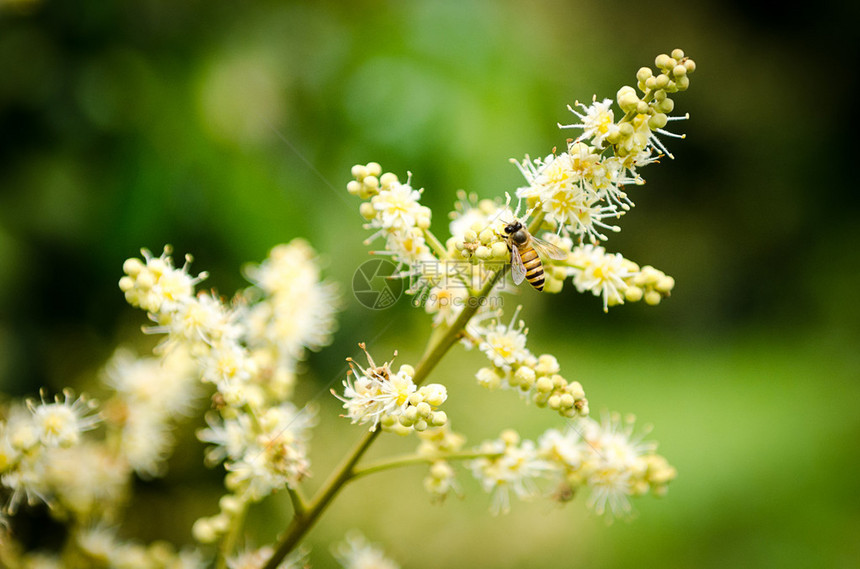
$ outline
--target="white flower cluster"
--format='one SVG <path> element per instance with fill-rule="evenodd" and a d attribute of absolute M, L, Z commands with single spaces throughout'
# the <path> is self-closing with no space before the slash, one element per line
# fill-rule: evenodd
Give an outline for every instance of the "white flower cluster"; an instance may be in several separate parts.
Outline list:
<path fill-rule="evenodd" d="M 489 456 L 470 461 L 468 465 L 473 474 L 480 482 L 485 491 L 492 494 L 491 511 L 496 514 L 510 511 L 510 496 L 512 492 L 519 499 L 526 500 L 536 495 L 539 489 L 536 483 L 538 479 L 545 477 L 554 468 L 550 462 L 540 457 L 534 441 L 521 439 L 516 431 L 508 429 L 503 432 L 499 439 L 484 442 L 480 447 L 480 451 L 485 453 Z"/>
<path fill-rule="evenodd" d="M 188 415 L 199 397 L 198 382 L 193 361 L 186 350 L 178 347 L 161 357 L 137 358 L 127 349 L 119 348 L 105 367 L 104 382 L 115 394 L 105 402 L 103 413 L 108 427 L 118 431 L 118 454 L 127 460 L 131 469 L 143 478 L 162 476 L 166 470 L 166 461 L 172 452 L 175 442 L 173 432 L 175 418 Z"/>
<path fill-rule="evenodd" d="M 645 184 L 637 169 L 657 161 L 661 155 L 672 156 L 656 135 L 677 136 L 662 129 L 670 121 L 688 118 L 667 116 L 675 107 L 669 94 L 685 90 L 689 85 L 689 74 L 695 70 L 695 63 L 680 50 L 674 50 L 671 55 L 658 56 L 655 62 L 661 73 L 655 76 L 650 68 L 642 68 L 637 74 L 638 86 L 642 94 L 641 99 L 633 87 L 625 86 L 618 91 L 617 102 L 624 115 L 616 123 L 611 100 L 594 101 L 588 106 L 577 103 L 577 108 L 568 107 L 582 122 L 560 127 L 582 129 L 582 135 L 569 142 L 565 152 L 534 160 L 528 158 L 517 164 L 529 185 L 517 190 L 517 196 L 539 205 L 547 220 L 558 227 L 562 233 L 594 242 L 607 239 L 605 231 L 617 232 L 621 229 L 605 220 L 620 217 L 633 206 L 624 186 Z"/>
<path fill-rule="evenodd" d="M 588 505 L 599 515 L 606 513 L 617 517 L 629 514 L 632 508 L 628 498 L 644 495 L 650 491 L 659 496 L 665 494 L 669 482 L 675 478 L 677 472 L 664 457 L 655 453 L 657 443 L 643 441 L 644 434 L 634 435 L 632 416 L 623 420 L 616 414 L 604 416 L 600 422 L 590 418 L 580 419 L 564 432 L 554 429 L 547 430 L 538 440 L 539 455 L 553 464 L 559 479 L 556 496 L 562 498 L 572 495 L 581 488 L 587 488 L 589 492 Z"/>
<path fill-rule="evenodd" d="M 359 344 L 368 359 L 368 367 L 364 368 L 348 357 L 350 370 L 344 383 L 344 392 L 342 396 L 332 390 L 333 395 L 342 401 L 352 423 L 363 424 L 370 423 L 370 430 L 374 431 L 380 424 L 383 429 L 403 434 L 423 431 L 430 427 L 438 427 L 447 423 L 446 412 L 436 410 L 447 398 L 447 390 L 442 384 L 429 384 L 419 387 L 413 382 L 414 370 L 410 365 L 402 365 L 397 373 L 392 373 L 389 361 L 378 367 L 365 348 L 364 344 Z"/>
<path fill-rule="evenodd" d="M 521 396 L 541 407 L 548 407 L 566 418 L 571 418 L 588 415 L 588 402 L 581 384 L 577 381 L 569 381 L 560 375 L 560 367 L 556 358 L 549 354 L 534 356 L 526 346 L 527 330 L 523 321 L 515 326 L 521 307 L 518 307 L 509 324 L 503 325 L 493 320 L 489 324 L 477 326 L 470 329 L 472 340 L 487 357 L 492 365 L 478 369 L 476 377 L 480 385 L 489 389 L 516 389 Z"/>
<path fill-rule="evenodd" d="M 353 180 L 347 184 L 347 192 L 365 200 L 358 210 L 368 222 L 364 227 L 376 231 L 365 243 L 381 238 L 385 238 L 385 249 L 375 254 L 390 256 L 397 265 L 397 277 L 411 279 L 407 293 L 415 296 L 414 305 L 423 305 L 428 314 L 433 314 L 433 326 L 451 325 L 462 311 L 473 292 L 480 289 L 501 267 L 508 255 L 507 245 L 500 236 L 504 225 L 500 220 L 490 221 L 488 213 L 498 218 L 502 210 L 487 200 L 473 212 L 465 212 L 451 223 L 452 236 L 445 245 L 430 231 L 431 211 L 419 202 L 422 191 L 413 189 L 409 181 L 402 183 L 394 173 L 383 173 L 380 164 L 373 162 L 364 165 L 357 165 L 352 168 Z M 488 242 L 493 241 L 493 247 L 479 247 L 477 232 Z M 484 313 L 493 302 L 488 302 L 477 309 Z M 487 266 L 486 261 L 495 260 L 497 266 Z M 465 243 L 461 228 L 470 242 Z"/>
<path fill-rule="evenodd" d="M 119 283 L 129 302 L 146 310 L 156 325 L 148 330 L 167 334 L 159 349 L 166 353 L 181 349 L 190 354 L 200 380 L 215 385 L 215 411 L 206 416 L 209 427 L 198 432 L 200 440 L 215 445 L 206 452 L 209 462 L 224 461 L 227 469 L 226 485 L 230 493 L 217 516 L 197 520 L 193 534 L 204 543 L 216 539 L 229 525 L 229 520 L 242 509 L 235 505 L 256 501 L 284 487 L 292 488 L 309 473 L 308 446 L 310 428 L 316 423 L 316 408 L 309 406 L 299 408 L 287 400 L 292 394 L 296 368 L 308 349 L 318 349 L 328 342 L 334 329 L 334 316 L 337 306 L 334 286 L 321 281 L 319 267 L 307 242 L 299 240 L 275 247 L 263 263 L 246 267 L 246 275 L 256 285 L 240 293 L 233 305 L 227 305 L 218 297 L 205 293 L 194 294 L 194 284 L 204 277 L 190 277 L 187 264 L 180 269 L 173 267 L 168 247 L 157 259 L 144 250 L 144 260 L 130 259 L 124 266 L 126 274 Z"/>
<path fill-rule="evenodd" d="M 616 414 L 598 421 L 588 418 L 577 419 L 565 432 L 550 428 L 536 441 L 524 440 L 513 430 L 505 430 L 499 439 L 484 442 L 477 450 L 485 455 L 469 462 L 468 467 L 492 497 L 491 510 L 495 513 L 506 513 L 510 508 L 511 494 L 523 501 L 547 493 L 554 499 L 563 502 L 571 500 L 579 490 L 586 489 L 589 494 L 587 504 L 596 514 L 622 517 L 632 512 L 630 499 L 651 492 L 659 496 L 665 494 L 669 482 L 675 478 L 676 470 L 660 455 L 656 454 L 656 443 L 643 441 L 643 435 L 634 435 L 632 417 L 622 422 Z M 551 493 L 543 490 L 554 479 L 556 488 Z"/>
<path fill-rule="evenodd" d="M 39 401 L 27 400 L 25 405 L 12 404 L 0 420 L 0 486 L 8 495 L 8 499 L 0 511 L 0 523 L 6 515 L 14 515 L 23 501 L 31 505 L 41 502 L 58 508 L 84 519 L 89 518 L 99 506 L 97 501 L 113 491 L 118 495 L 125 492 L 126 471 L 121 464 L 114 464 L 107 455 L 102 458 L 100 449 L 89 446 L 83 436 L 85 432 L 95 428 L 102 418 L 94 412 L 94 403 L 84 397 L 76 397 L 67 389 L 62 396 L 56 396 L 53 401 L 47 400 L 44 391 Z M 86 457 L 94 459 L 95 465 L 104 466 L 89 473 L 80 459 Z"/>
<path fill-rule="evenodd" d="M 669 296 L 674 286 L 674 278 L 651 266 L 640 267 L 636 263 L 625 258 L 620 253 L 608 254 L 603 247 L 589 244 L 578 246 L 574 248 L 567 262 L 570 274 L 573 275 L 573 282 L 579 292 L 591 292 L 596 296 L 602 296 L 604 311 L 608 311 L 608 307 L 626 302 L 637 302 L 641 300 L 652 306 L 659 304 L 662 298 Z"/>
<path fill-rule="evenodd" d="M 399 569 L 400 565 L 388 557 L 381 548 L 368 542 L 364 535 L 355 530 L 347 533 L 343 542 L 335 545 L 332 549 L 334 556 L 344 569 Z"/>
<path fill-rule="evenodd" d="M 59 564 L 55 565 L 45 565 L 45 567 L 67 567 L 72 566 L 125 568 L 126 567 L 143 567 L 155 569 L 204 569 L 209 565 L 199 551 L 191 548 L 184 548 L 178 551 L 168 542 L 160 541 L 147 545 L 119 539 L 114 528 L 96 526 L 81 530 L 79 538 L 80 556 L 74 565 Z M 42 565 L 22 565 L 22 567 L 42 567 Z"/>
<path fill-rule="evenodd" d="M 192 549 L 177 551 L 164 542 L 146 546 L 117 539 L 115 532 L 103 529 L 117 522 L 128 497 L 133 471 L 144 478 L 162 475 L 175 442 L 173 432 L 178 415 L 186 414 L 195 400 L 195 382 L 187 354 L 177 348 L 163 358 L 134 358 L 128 351 L 119 349 L 105 368 L 104 383 L 112 392 L 96 415 L 93 403 L 68 391 L 50 401 L 43 395 L 40 401 L 27 400 L 26 405 L 10 405 L 0 420 L 0 488 L 8 493 L 9 498 L 0 511 L 0 528 L 4 516 L 15 514 L 22 502 L 47 504 L 51 517 L 80 529 L 70 533 L 66 546 L 58 553 L 35 553 L 21 551 L 12 537 L 0 535 L 0 559 L 21 567 L 68 566 L 72 557 L 76 566 L 147 567 L 170 569 L 202 569 L 205 565 L 202 556 Z"/>
<path fill-rule="evenodd" d="M 385 249 L 399 265 L 409 267 L 435 259 L 426 241 L 424 231 L 430 227 L 431 219 L 431 210 L 419 203 L 422 191 L 413 189 L 409 179 L 404 183 L 400 182 L 397 175 L 389 172 L 383 174 L 379 163 L 372 162 L 366 165 L 357 165 L 352 168 L 352 174 L 355 179 L 346 186 L 350 194 L 370 200 L 362 203 L 359 212 L 369 222 L 364 226 L 376 232 L 365 242 L 369 243 L 379 237 L 385 238 Z"/>

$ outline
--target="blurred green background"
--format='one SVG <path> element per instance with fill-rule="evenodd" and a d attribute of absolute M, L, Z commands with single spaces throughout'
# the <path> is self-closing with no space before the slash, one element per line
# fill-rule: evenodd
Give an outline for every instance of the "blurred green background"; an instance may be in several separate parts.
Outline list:
<path fill-rule="evenodd" d="M 158 253 L 166 242 L 195 256 L 194 269 L 212 274 L 206 284 L 228 295 L 243 285 L 241 264 L 262 259 L 273 245 L 301 236 L 313 243 L 344 290 L 345 308 L 335 343 L 310 359 L 304 398 L 320 392 L 364 339 L 380 361 L 397 348 L 401 362 L 416 360 L 427 337 L 427 317 L 403 302 L 389 311 L 368 312 L 348 292 L 352 273 L 366 254 L 357 206 L 345 191 L 351 165 L 374 160 L 423 188 L 440 232 L 459 188 L 493 198 L 520 185 L 520 175 L 507 159 L 544 155 L 572 134 L 555 126 L 573 121 L 565 104 L 612 96 L 657 54 L 680 46 L 699 64 L 689 91 L 676 97 L 676 112 L 689 112 L 692 120 L 674 125 L 688 139 L 667 141 L 676 158 L 642 170 L 648 184 L 631 195 L 637 205 L 607 246 L 642 264 L 652 264 L 677 278 L 674 294 L 658 308 L 630 305 L 603 314 L 598 300 L 568 289 L 556 297 L 524 290 L 508 303 L 523 302 L 533 351 L 557 354 L 566 376 L 582 381 L 594 409 L 636 413 L 680 473 L 665 500 L 639 499 L 637 520 L 609 525 L 585 512 L 582 497 L 563 509 L 543 503 L 515 504 L 511 516 L 487 515 L 487 498 L 463 475 L 466 498 L 433 507 L 420 490 L 422 468 L 385 473 L 349 487 L 310 537 L 315 567 L 333 566 L 327 545 L 357 526 L 406 567 L 856 567 L 860 559 L 860 510 L 858 452 L 860 386 L 857 189 L 835 174 L 853 174 L 856 149 L 850 104 L 856 83 L 858 7 L 829 0 L 801 12 L 765 1 L 692 3 L 427 1 L 177 2 L 158 0 L 63 2 L 0 0 L 0 390 L 13 396 L 33 396 L 40 386 L 86 385 L 120 342 L 152 346 L 138 331 L 145 317 L 126 306 L 116 285 L 123 261 L 144 246 Z M 194 518 L 214 512 L 220 474 L 197 471 L 201 451 L 190 437 L 166 480 L 139 484 L 141 511 L 128 516 L 127 534 L 187 543 Z M 471 379 L 482 357 L 456 349 L 433 376 L 451 391 L 448 410 L 454 426 L 477 441 L 513 424 L 531 436 L 558 422 L 504 393 L 484 393 Z M 316 484 L 359 433 L 337 417 L 336 405 L 323 396 L 324 419 L 314 442 Z M 285 525 L 283 504 L 275 502 L 256 511 L 260 545 Z M 389 449 L 411 448 L 412 441 L 390 441 Z"/>

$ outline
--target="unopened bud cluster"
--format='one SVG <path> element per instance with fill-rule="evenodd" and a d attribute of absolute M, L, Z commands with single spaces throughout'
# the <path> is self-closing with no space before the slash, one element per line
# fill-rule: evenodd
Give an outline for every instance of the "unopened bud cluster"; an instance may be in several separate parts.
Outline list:
<path fill-rule="evenodd" d="M 526 347 L 527 330 L 522 321 L 514 328 L 514 322 L 519 313 L 518 309 L 509 325 L 505 326 L 492 321 L 488 326 L 475 329 L 479 349 L 488 357 L 492 365 L 478 369 L 476 376 L 479 384 L 489 389 L 503 388 L 515 390 L 522 396 L 540 407 L 548 407 L 566 418 L 570 418 L 587 415 L 589 411 L 588 402 L 581 384 L 577 381 L 569 381 L 560 374 L 560 367 L 556 358 L 548 353 L 536 357 Z"/>
<path fill-rule="evenodd" d="M 509 257 L 508 246 L 503 237 L 505 224 L 514 217 L 509 209 L 500 206 L 496 201 L 488 199 L 478 200 L 475 195 L 469 195 L 462 190 L 457 193 L 458 200 L 455 204 L 455 210 L 450 213 L 451 221 L 449 227 L 451 235 L 446 244 L 448 250 L 453 258 L 467 260 L 472 262 L 485 261 L 507 261 Z"/>

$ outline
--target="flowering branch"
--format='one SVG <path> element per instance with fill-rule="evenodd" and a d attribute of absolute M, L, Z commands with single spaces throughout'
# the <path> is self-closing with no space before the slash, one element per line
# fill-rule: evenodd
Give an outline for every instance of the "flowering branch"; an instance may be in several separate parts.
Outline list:
<path fill-rule="evenodd" d="M 604 248 L 608 233 L 621 230 L 614 222 L 633 208 L 626 188 L 643 184 L 641 168 L 671 155 L 658 136 L 683 137 L 664 130 L 675 107 L 670 95 L 687 89 L 696 64 L 679 49 L 655 58 L 656 72 L 644 67 L 636 73 L 637 85 L 619 88 L 615 101 L 624 115 L 616 122 L 610 98 L 568 108 L 581 122 L 558 126 L 583 130 L 561 153 L 515 162 L 527 184 L 515 190 L 517 206 L 460 192 L 444 242 L 431 229 L 431 210 L 420 203 L 422 192 L 374 162 L 353 167 L 347 191 L 363 200 L 359 209 L 374 240 L 385 242 L 377 253 L 395 261 L 395 277 L 411 279 L 407 292 L 432 318 L 432 331 L 416 365 L 376 364 L 364 344 L 366 367 L 351 359 L 342 392 L 331 391 L 343 404 L 345 417 L 367 429 L 311 498 L 304 496 L 301 483 L 310 475 L 309 444 L 318 409 L 313 400 L 300 406 L 292 401 L 297 371 L 308 353 L 330 343 L 339 304 L 335 286 L 322 280 L 313 250 L 302 239 L 274 247 L 263 262 L 243 269 L 251 285 L 228 301 L 213 292 L 194 291 L 207 274 L 191 275 L 189 255 L 181 267 L 175 266 L 169 246 L 158 258 L 147 251 L 125 262 L 119 285 L 130 305 L 143 309 L 153 324 L 144 331 L 163 335 L 153 357 L 139 359 L 121 348 L 106 366 L 104 384 L 109 395 L 101 406 L 66 389 L 64 395 L 0 407 L 0 493 L 7 499 L 0 509 L 0 558 L 5 567 L 29 567 L 37 562 L 11 545 L 10 521 L 23 504 L 46 503 L 52 515 L 72 527 L 56 565 L 125 566 L 130 562 L 155 567 L 244 567 L 284 569 L 308 565 L 300 543 L 346 484 L 373 473 L 408 465 L 428 464 L 424 486 L 434 500 L 460 491 L 451 462 L 461 462 L 491 496 L 492 512 L 508 512 L 512 496 L 525 500 L 541 494 L 547 481 L 556 485 L 551 497 L 564 503 L 582 490 L 595 513 L 622 516 L 631 512 L 631 497 L 664 494 L 677 472 L 633 426 L 633 418 L 605 412 L 599 421 L 589 417 L 589 402 L 582 384 L 563 375 L 558 357 L 527 348 L 528 329 L 518 306 L 508 324 L 500 323 L 505 276 L 543 293 L 559 293 L 568 277 L 577 290 L 601 297 L 603 308 L 641 301 L 653 307 L 671 294 L 675 279 L 652 266 L 642 266 Z M 175 443 L 172 431 L 178 418 L 193 413 L 206 389 L 212 405 L 204 414 L 207 427 L 198 431 L 208 465 L 224 465 L 226 494 L 218 501 L 218 513 L 197 520 L 191 530 L 197 541 L 215 548 L 174 550 L 158 544 L 147 547 L 119 540 L 112 529 L 126 500 L 132 474 L 146 479 L 163 475 Z M 531 441 L 512 428 L 504 428 L 497 438 L 466 448 L 466 437 L 452 430 L 444 409 L 448 388 L 426 379 L 457 342 L 480 351 L 488 360 L 474 375 L 480 386 L 516 393 L 527 403 L 554 411 L 566 421 L 566 429 L 549 429 Z M 294 513 L 278 544 L 243 551 L 240 543 L 249 506 L 285 489 Z M 418 451 L 362 464 L 366 452 L 383 431 L 419 437 Z M 351 535 L 333 553 L 346 567 L 371 558 L 377 567 L 389 561 L 360 536 Z"/>

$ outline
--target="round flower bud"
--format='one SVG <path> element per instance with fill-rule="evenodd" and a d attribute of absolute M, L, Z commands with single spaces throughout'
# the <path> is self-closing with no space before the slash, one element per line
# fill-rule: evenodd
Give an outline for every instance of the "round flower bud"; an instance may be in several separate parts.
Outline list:
<path fill-rule="evenodd" d="M 662 298 L 661 294 L 654 290 L 650 290 L 645 294 L 644 298 L 646 303 L 651 306 L 655 306 L 659 304 Z"/>
<path fill-rule="evenodd" d="M 443 411 L 437 411 L 431 414 L 430 421 L 431 425 L 437 427 L 445 425 L 448 421 L 447 414 Z"/>
<path fill-rule="evenodd" d="M 580 382 L 576 381 L 572 381 L 567 387 L 566 391 L 572 395 L 576 399 L 582 399 L 585 397 L 585 393 Z"/>
<path fill-rule="evenodd" d="M 419 432 L 424 431 L 428 428 L 428 424 L 426 420 L 422 419 L 418 421 L 413 425 L 414 429 Z"/>
<path fill-rule="evenodd" d="M 671 57 L 672 57 L 678 60 L 683 59 L 684 55 L 684 51 L 679 48 L 675 48 L 671 53 Z"/>
<path fill-rule="evenodd" d="M 502 377 L 498 374 L 496 370 L 488 367 L 480 368 L 476 374 L 476 378 L 479 384 L 484 387 L 490 389 L 497 389 L 501 384 Z"/>
<path fill-rule="evenodd" d="M 376 162 L 369 162 L 366 166 L 367 174 L 378 177 L 382 173 L 382 169 L 380 164 Z"/>
<path fill-rule="evenodd" d="M 234 515 L 242 510 L 242 502 L 239 498 L 232 494 L 226 494 L 219 499 L 219 506 L 222 511 L 228 514 Z"/>
<path fill-rule="evenodd" d="M 675 282 L 672 276 L 665 275 L 657 281 L 655 285 L 655 289 L 659 292 L 663 294 L 667 294 L 674 288 Z"/>
<path fill-rule="evenodd" d="M 667 116 L 662 113 L 656 113 L 650 117 L 648 121 L 648 125 L 651 130 L 659 129 L 665 127 L 667 123 Z"/>
<path fill-rule="evenodd" d="M 524 366 L 520 366 L 514 374 L 512 383 L 519 385 L 525 390 L 530 389 L 536 379 L 536 375 L 535 370 L 530 367 Z"/>
<path fill-rule="evenodd" d="M 644 101 L 640 100 L 637 105 L 636 108 L 637 113 L 642 114 L 648 114 L 650 108 L 648 104 Z"/>
<path fill-rule="evenodd" d="M 479 245 L 475 250 L 475 256 L 482 260 L 489 260 L 492 256 L 492 250 L 488 247 L 484 245 Z"/>
<path fill-rule="evenodd" d="M 678 91 L 683 91 L 689 88 L 689 79 L 686 75 L 682 77 L 679 77 L 676 81 L 676 87 Z"/>
<path fill-rule="evenodd" d="M 666 114 L 671 113 L 674 108 L 674 101 L 668 97 L 656 104 L 657 110 L 661 112 Z"/>
<path fill-rule="evenodd" d="M 633 88 L 629 86 L 624 86 L 617 92 L 617 101 L 620 108 L 626 112 L 632 111 L 636 109 L 640 100 Z"/>
<path fill-rule="evenodd" d="M 657 79 L 655 76 L 652 76 L 647 79 L 644 83 L 646 88 L 650 90 L 656 89 Z"/>
<path fill-rule="evenodd" d="M 438 384 L 428 384 L 420 388 L 419 392 L 427 403 L 432 406 L 437 407 L 444 403 L 447 398 L 447 391 L 444 385 Z"/>
<path fill-rule="evenodd" d="M 497 259 L 501 259 L 506 258 L 508 253 L 508 249 L 506 243 L 502 241 L 498 241 L 492 244 L 491 250 L 491 254 L 492 258 Z"/>
<path fill-rule="evenodd" d="M 665 54 L 659 54 L 655 59 L 655 65 L 660 69 L 666 69 L 672 67 L 675 63 L 669 55 Z"/>
<path fill-rule="evenodd" d="M 218 535 L 213 525 L 208 518 L 200 518 L 193 523 L 192 528 L 192 534 L 195 540 L 201 543 L 206 544 L 214 543 L 218 537 Z"/>
<path fill-rule="evenodd" d="M 483 243 L 489 243 L 496 238 L 495 232 L 488 228 L 483 230 L 482 230 L 478 236 L 479 240 Z"/>
<path fill-rule="evenodd" d="M 636 286 L 631 285 L 626 288 L 624 292 L 625 300 L 629 302 L 637 302 L 641 300 L 644 294 L 643 290 Z"/>
<path fill-rule="evenodd" d="M 358 181 L 362 180 L 368 173 L 367 169 L 364 165 L 356 164 L 351 169 L 351 173 L 354 178 Z"/>
<path fill-rule="evenodd" d="M 573 407 L 575 401 L 573 396 L 569 393 L 565 393 L 560 395 L 559 404 L 560 402 L 560 408 L 565 408 L 565 409 Z"/>
<path fill-rule="evenodd" d="M 433 411 L 429 403 L 421 401 L 418 405 L 414 406 L 419 417 L 429 417 Z"/>
<path fill-rule="evenodd" d="M 123 264 L 123 272 L 133 277 L 138 275 L 144 268 L 145 266 L 141 260 L 133 257 L 126 260 Z"/>
<path fill-rule="evenodd" d="M 379 180 L 376 176 L 372 175 L 367 175 L 362 181 L 363 185 L 367 188 L 369 188 L 372 193 L 377 193 L 380 184 Z"/>
<path fill-rule="evenodd" d="M 548 399 L 547 403 L 550 408 L 556 410 L 560 409 L 561 399 L 560 394 L 554 394 Z"/>
<path fill-rule="evenodd" d="M 374 218 L 376 214 L 376 211 L 373 205 L 369 202 L 363 202 L 359 208 L 359 212 L 365 220 L 370 220 Z"/>
<path fill-rule="evenodd" d="M 695 71 L 696 67 L 696 66 L 695 62 L 691 59 L 687 59 L 683 64 L 686 68 L 687 74 L 693 73 Z"/>
<path fill-rule="evenodd" d="M 476 232 L 475 231 L 470 229 L 471 230 L 467 230 L 464 234 L 464 241 L 467 242 L 473 242 L 477 241 L 478 237 Z"/>
<path fill-rule="evenodd" d="M 538 392 L 544 393 L 548 393 L 552 390 L 553 384 L 552 380 L 548 377 L 544 376 L 545 377 L 541 377 L 536 381 L 535 386 Z"/>
<path fill-rule="evenodd" d="M 390 189 L 394 184 L 398 182 L 398 178 L 396 174 L 390 172 L 382 174 L 379 179 L 382 189 Z"/>
<path fill-rule="evenodd" d="M 681 64 L 677 65 L 673 68 L 672 73 L 675 77 L 676 79 L 680 77 L 685 76 L 687 72 L 687 70 L 685 66 Z"/>
<path fill-rule="evenodd" d="M 545 375 L 557 374 L 560 370 L 560 366 L 556 357 L 550 354 L 541 354 L 538 358 L 536 369 L 537 372 Z"/>
<path fill-rule="evenodd" d="M 648 79 L 653 76 L 652 70 L 648 67 L 641 67 L 637 72 L 636 76 L 638 81 L 644 82 Z"/>

